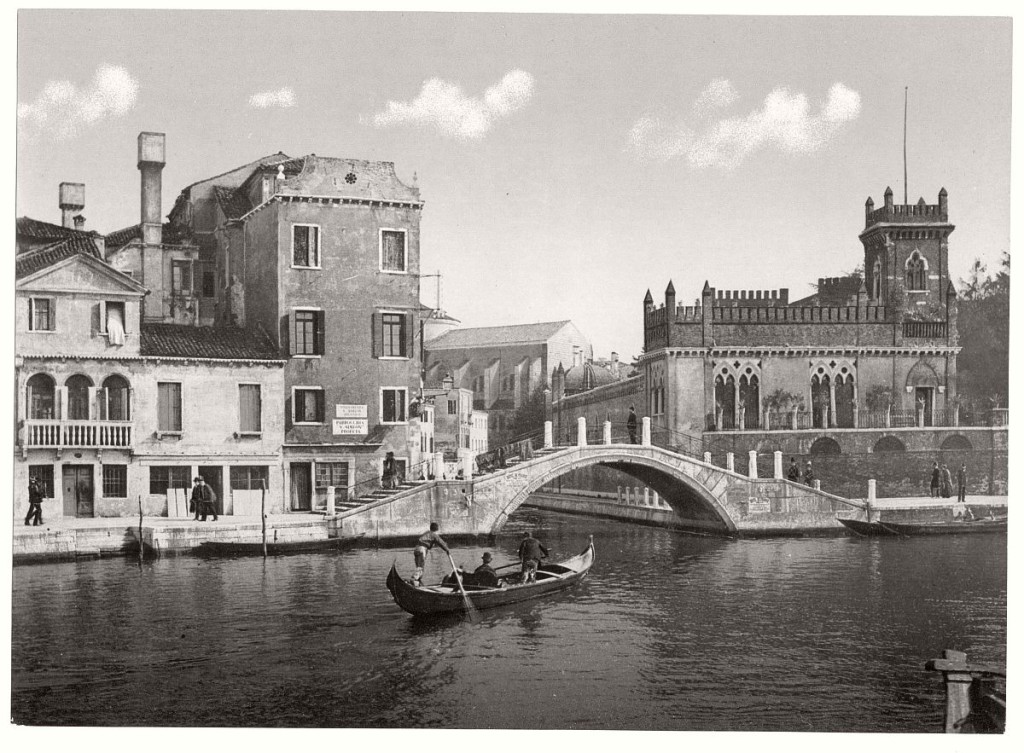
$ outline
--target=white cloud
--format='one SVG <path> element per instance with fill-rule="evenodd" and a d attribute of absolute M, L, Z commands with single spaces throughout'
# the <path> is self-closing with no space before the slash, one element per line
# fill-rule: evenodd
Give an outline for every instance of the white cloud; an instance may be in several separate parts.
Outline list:
<path fill-rule="evenodd" d="M 18 103 L 18 120 L 21 137 L 31 140 L 44 134 L 60 140 L 74 136 L 84 127 L 94 125 L 107 118 L 124 115 L 135 106 L 139 88 L 138 81 L 123 67 L 103 64 L 99 66 L 88 85 L 80 89 L 72 81 L 58 80 L 49 81 L 33 102 Z"/>
<path fill-rule="evenodd" d="M 728 106 L 739 98 L 739 93 L 729 80 L 719 78 L 711 81 L 698 97 L 694 104 L 694 110 L 697 115 L 704 115 L 713 110 Z"/>
<path fill-rule="evenodd" d="M 288 87 L 283 87 L 277 90 L 271 90 L 255 93 L 251 95 L 248 102 L 249 106 L 259 108 L 282 107 L 286 108 L 296 106 L 296 101 L 295 94 L 292 88 Z"/>
<path fill-rule="evenodd" d="M 379 127 L 408 123 L 433 126 L 446 135 L 462 139 L 478 139 L 483 137 L 501 117 L 508 116 L 525 106 L 533 96 L 534 80 L 531 74 L 521 70 L 511 70 L 496 84 L 488 88 L 481 97 L 468 97 L 457 84 L 434 78 L 425 81 L 418 96 L 410 102 L 389 101 L 385 109 L 372 117 L 373 124 Z"/>
<path fill-rule="evenodd" d="M 684 159 L 692 167 L 734 168 L 756 150 L 771 148 L 788 153 L 811 153 L 823 147 L 842 130 L 845 125 L 859 116 L 861 106 L 859 93 L 837 82 L 830 89 L 824 102 L 813 112 L 805 94 L 791 92 L 783 87 L 774 88 L 765 98 L 761 106 L 744 116 L 719 119 L 706 124 L 700 130 L 683 122 L 670 125 L 650 116 L 641 117 L 630 131 L 628 139 L 631 149 L 644 158 L 658 160 Z M 728 81 L 720 79 L 711 83 L 698 98 L 694 106 L 698 112 L 707 112 L 711 108 L 721 108 L 735 101 L 737 94 Z"/>

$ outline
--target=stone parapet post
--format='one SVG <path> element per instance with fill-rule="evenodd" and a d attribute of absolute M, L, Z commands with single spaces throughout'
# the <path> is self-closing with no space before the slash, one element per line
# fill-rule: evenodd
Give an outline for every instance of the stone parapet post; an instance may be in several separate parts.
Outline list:
<path fill-rule="evenodd" d="M 868 485 L 867 498 L 868 502 L 872 502 L 876 501 L 877 497 L 877 483 L 876 479 L 868 479 Z"/>
<path fill-rule="evenodd" d="M 610 445 L 612 442 L 612 426 L 610 421 L 605 421 L 603 425 L 603 443 L 606 445 Z"/>
<path fill-rule="evenodd" d="M 821 489 L 821 482 L 819 479 L 815 479 L 813 483 L 814 483 L 814 489 L 818 491 L 822 490 Z"/>
<path fill-rule="evenodd" d="M 735 472 L 735 460 L 733 451 L 726 454 L 726 470 L 731 472 Z"/>
<path fill-rule="evenodd" d="M 577 446 L 582 447 L 587 445 L 587 439 L 586 418 L 581 416 L 577 420 Z"/>
<path fill-rule="evenodd" d="M 783 479 L 783 456 L 781 451 L 778 450 L 773 452 L 774 468 L 773 477 L 776 479 Z"/>
<path fill-rule="evenodd" d="M 470 480 L 473 476 L 475 456 L 477 454 L 472 450 L 464 450 L 461 458 L 460 458 L 463 475 L 466 480 Z"/>
<path fill-rule="evenodd" d="M 552 421 L 544 421 L 544 447 L 549 448 L 553 446 L 553 426 Z"/>
<path fill-rule="evenodd" d="M 433 454 L 433 475 L 435 479 L 439 480 L 444 478 L 444 471 L 445 467 L 444 460 L 444 455 L 440 451 Z"/>
<path fill-rule="evenodd" d="M 712 458 L 711 453 L 707 451 L 703 453 L 703 462 L 707 464 L 711 464 L 712 462 Z"/>
<path fill-rule="evenodd" d="M 757 459 L 757 452 L 753 450 L 748 452 L 748 478 L 758 478 Z"/>
<path fill-rule="evenodd" d="M 642 439 L 641 444 L 644 446 L 651 446 L 651 426 L 650 417 L 644 416 L 642 419 Z"/>

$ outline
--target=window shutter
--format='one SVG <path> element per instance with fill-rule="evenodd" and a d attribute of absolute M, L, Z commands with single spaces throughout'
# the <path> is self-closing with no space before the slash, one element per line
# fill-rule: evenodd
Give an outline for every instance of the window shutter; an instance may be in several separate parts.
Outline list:
<path fill-rule="evenodd" d="M 323 390 L 318 390 L 314 393 L 316 397 L 316 420 L 321 422 L 324 421 L 325 415 L 324 405 L 325 403 L 325 394 Z"/>
<path fill-rule="evenodd" d="M 315 345 L 314 352 L 323 356 L 325 352 L 325 311 L 317 311 L 316 316 Z"/>
<path fill-rule="evenodd" d="M 35 327 L 35 303 L 33 298 L 28 298 L 28 327 L 29 331 L 33 331 Z"/>
<path fill-rule="evenodd" d="M 297 340 L 295 329 L 297 326 L 295 311 L 286 316 L 286 323 L 285 330 L 288 341 L 289 355 L 296 355 L 295 344 Z"/>
<path fill-rule="evenodd" d="M 372 356 L 379 359 L 382 355 L 382 333 L 381 316 L 378 312 L 374 312 L 371 317 Z"/>
<path fill-rule="evenodd" d="M 410 358 L 414 357 L 415 351 L 415 314 L 409 313 L 403 317 L 403 334 L 405 339 L 403 356 Z"/>
<path fill-rule="evenodd" d="M 106 301 L 102 301 L 98 303 L 99 321 L 99 333 L 106 334 L 108 330 L 107 323 Z"/>

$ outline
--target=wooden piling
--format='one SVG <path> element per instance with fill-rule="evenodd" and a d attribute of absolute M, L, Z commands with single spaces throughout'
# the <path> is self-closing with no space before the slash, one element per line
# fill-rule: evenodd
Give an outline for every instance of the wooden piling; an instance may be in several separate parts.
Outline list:
<path fill-rule="evenodd" d="M 268 553 L 267 546 L 266 523 L 265 501 L 266 493 L 266 481 L 264 478 L 261 482 L 261 512 L 262 534 L 262 543 L 263 557 L 267 559 Z"/>
<path fill-rule="evenodd" d="M 139 519 L 139 528 L 138 532 L 139 548 L 139 558 L 141 562 L 144 556 L 143 521 L 143 511 L 141 495 L 138 495 Z"/>

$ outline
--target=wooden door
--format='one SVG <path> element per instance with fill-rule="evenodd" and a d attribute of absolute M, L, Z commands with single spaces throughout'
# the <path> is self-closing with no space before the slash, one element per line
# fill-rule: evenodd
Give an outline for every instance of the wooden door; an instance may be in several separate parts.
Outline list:
<path fill-rule="evenodd" d="M 223 479 L 223 471 L 221 466 L 198 466 L 198 475 L 202 476 L 207 484 L 216 494 L 217 500 L 214 506 L 217 515 L 224 514 Z"/>
<path fill-rule="evenodd" d="M 311 511 L 312 493 L 312 483 L 310 462 L 290 463 L 291 509 L 297 511 Z"/>
<path fill-rule="evenodd" d="M 93 481 L 93 467 L 89 465 L 64 465 L 62 469 L 63 509 L 63 515 L 73 517 L 93 517 L 94 513 L 93 500 L 94 496 Z"/>

